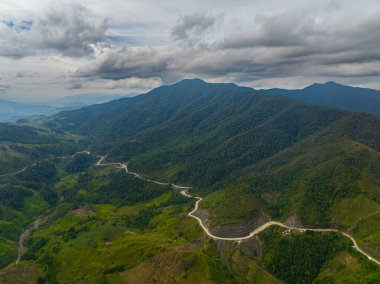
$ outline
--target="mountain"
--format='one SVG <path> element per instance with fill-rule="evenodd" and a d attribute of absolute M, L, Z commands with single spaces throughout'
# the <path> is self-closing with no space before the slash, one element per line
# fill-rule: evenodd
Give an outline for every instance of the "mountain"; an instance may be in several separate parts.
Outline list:
<path fill-rule="evenodd" d="M 101 160 L 110 163 L 118 161 L 128 162 L 128 169 L 141 175 L 145 180 L 126 174 L 120 165 L 92 166 L 97 160 L 83 154 L 66 159 L 50 161 L 22 175 L 1 180 L 3 196 L 9 196 L 9 188 L 24 188 L 12 206 L 0 201 L 0 211 L 6 218 L 0 229 L 9 227 L 14 230 L 0 230 L 0 240 L 5 239 L 5 248 L 0 247 L 0 256 L 5 255 L 7 260 L 0 264 L 4 267 L 17 252 L 17 235 L 18 221 L 29 208 L 39 208 L 36 204 L 44 202 L 50 211 L 36 221 L 45 223 L 32 232 L 25 242 L 26 252 L 21 256 L 25 261 L 0 272 L 0 280 L 6 283 L 20 275 L 32 275 L 40 283 L 150 283 L 154 282 L 213 283 L 375 283 L 380 276 L 379 267 L 352 247 L 352 242 L 342 234 L 334 232 L 306 232 L 275 227 L 268 228 L 253 238 L 236 242 L 210 239 L 196 221 L 188 216 L 196 200 L 179 195 L 179 190 L 170 187 L 171 183 L 191 186 L 189 194 L 200 197 L 196 213 L 212 234 L 222 237 L 241 237 L 270 220 L 276 220 L 292 227 L 307 228 L 332 228 L 353 236 L 361 249 L 376 259 L 380 258 L 380 165 L 380 117 L 315 106 L 282 96 L 268 94 L 232 84 L 209 84 L 197 78 L 158 88 L 142 95 L 60 113 L 39 122 L 37 129 L 32 128 L 30 134 L 45 132 L 53 137 L 61 137 L 75 149 L 79 145 L 95 154 L 107 156 Z M 4 128 L 3 145 L 16 144 L 29 141 L 10 140 L 15 130 Z M 19 152 L 29 149 L 27 144 Z M 63 149 L 57 143 L 55 149 Z"/>
<path fill-rule="evenodd" d="M 88 137 L 90 145 L 94 150 L 119 160 L 129 160 L 131 168 L 157 179 L 163 179 L 195 186 L 203 193 L 229 191 L 229 184 L 249 184 L 253 187 L 250 196 L 253 204 L 235 216 L 227 212 L 211 212 L 209 221 L 217 226 L 249 218 L 250 212 L 258 204 L 267 204 L 260 209 L 286 219 L 295 214 L 305 223 L 315 226 L 327 226 L 332 224 L 334 218 L 331 211 L 335 203 L 353 195 L 367 195 L 366 183 L 378 188 L 376 176 L 377 167 L 373 168 L 379 156 L 380 146 L 380 118 L 366 114 L 359 114 L 308 105 L 285 97 L 265 94 L 232 84 L 209 84 L 199 80 L 186 80 L 176 84 L 158 88 L 144 95 L 68 112 L 63 112 L 49 120 L 46 125 L 56 130 L 69 130 Z M 306 193 L 317 180 L 323 180 L 321 187 L 326 187 L 326 194 L 317 199 L 318 190 Z M 339 181 L 347 181 L 339 186 L 342 193 L 333 188 L 337 181 L 326 173 L 327 168 L 333 172 L 337 166 L 336 176 L 340 176 Z M 274 205 L 262 198 L 267 194 L 280 195 Z M 229 208 L 230 198 L 217 198 L 224 203 L 211 208 Z M 302 188 L 302 198 L 296 202 L 291 192 Z M 282 172 L 276 177 L 268 178 L 276 171 Z M 304 188 L 305 180 L 310 180 L 310 187 Z M 377 200 L 377 194 L 375 190 L 370 195 Z M 369 176 L 363 175 L 360 171 L 368 171 Z M 358 171 L 357 175 L 351 176 L 353 171 Z M 351 184 L 356 184 L 350 193 Z M 228 213 L 230 217 L 219 215 Z M 275 185 L 270 184 L 275 178 Z M 285 198 L 293 202 L 285 202 Z M 299 178 L 305 175 L 304 180 Z"/>
<path fill-rule="evenodd" d="M 356 124 L 362 120 L 375 122 L 362 129 L 355 129 L 355 133 L 350 133 L 351 129 L 337 129 L 331 132 L 333 136 L 342 137 L 346 135 L 364 136 L 371 147 L 378 147 L 376 140 L 378 121 L 370 116 L 363 115 L 356 117 L 351 113 L 311 106 L 279 96 L 269 95 L 232 84 L 209 84 L 199 80 L 185 80 L 173 85 L 160 87 L 146 94 L 132 98 L 123 99 L 74 111 L 63 112 L 49 120 L 46 124 L 54 129 L 75 131 L 80 134 L 90 136 L 95 146 L 119 152 L 125 160 L 139 154 L 138 165 L 144 165 L 143 171 L 152 171 L 160 165 L 161 170 L 173 167 L 179 168 L 177 172 L 171 171 L 171 177 L 178 181 L 201 185 L 211 185 L 222 176 L 235 170 L 243 168 L 290 147 L 319 132 L 333 127 L 346 119 Z M 373 131 L 374 135 L 369 135 L 369 128 Z"/>
<path fill-rule="evenodd" d="M 340 109 L 358 112 L 365 112 L 377 115 L 380 115 L 380 91 L 366 88 L 361 88 L 348 86 L 336 83 L 337 82 L 329 82 L 322 84 L 317 83 L 300 90 L 290 90 L 274 88 L 275 89 L 262 90 L 263 92 L 285 96 L 291 98 L 300 100 L 306 103 Z"/>

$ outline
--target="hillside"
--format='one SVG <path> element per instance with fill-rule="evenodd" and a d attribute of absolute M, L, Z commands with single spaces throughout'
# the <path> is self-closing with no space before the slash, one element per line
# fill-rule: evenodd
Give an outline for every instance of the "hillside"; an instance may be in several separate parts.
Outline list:
<path fill-rule="evenodd" d="M 341 109 L 358 112 L 365 112 L 377 115 L 380 115 L 380 91 L 366 88 L 353 87 L 340 84 L 333 82 L 329 82 L 322 84 L 313 84 L 303 89 L 295 90 L 278 89 L 278 88 L 263 90 L 262 91 L 267 93 L 280 95 L 299 100 L 309 104 L 325 106 L 327 107 Z"/>
<path fill-rule="evenodd" d="M 139 97 L 121 100 L 72 112 L 62 113 L 48 123 L 59 129 L 67 129 L 89 136 L 93 149 L 108 153 L 113 159 L 130 160 L 131 169 L 159 180 L 166 180 L 195 186 L 202 195 L 216 191 L 206 199 L 203 208 L 209 210 L 209 221 L 211 225 L 235 223 L 257 217 L 261 210 L 273 218 L 289 218 L 295 215 L 300 222 L 313 226 L 347 226 L 346 222 L 333 215 L 337 206 L 358 206 L 364 197 L 371 209 L 358 207 L 358 217 L 378 211 L 379 205 L 379 182 L 376 177 L 380 169 L 376 166 L 380 148 L 380 119 L 371 115 L 357 114 L 307 105 L 280 96 L 268 95 L 231 84 L 208 84 L 199 80 L 186 80 L 176 84 L 159 88 Z M 376 254 L 380 253 L 380 243 L 376 242 Z M 231 206 L 240 208 L 238 213 L 233 213 Z M 230 191 L 235 200 L 231 200 L 230 194 L 221 194 Z M 241 198 L 234 195 L 241 191 Z M 275 198 L 276 202 L 268 201 Z"/>
<path fill-rule="evenodd" d="M 25 125 L 19 125 L 0 123 L 0 175 L 20 170 L 35 161 L 54 156 L 58 156 L 74 152 L 77 149 L 81 147 L 80 144 L 81 139 L 79 136 L 71 135 L 65 135 L 61 133 L 53 132 L 47 129 L 37 128 Z"/>
<path fill-rule="evenodd" d="M 30 126 L 25 126 L 6 124 L 0 124 L 0 243 L 0 267 L 2 268 L 14 261 L 17 257 L 17 248 L 21 232 L 47 210 L 55 206 L 58 200 L 58 196 L 52 185 L 56 182 L 57 169 L 55 162 L 55 157 L 70 155 L 80 147 L 80 138 L 75 136 L 52 132 L 46 129 L 35 128 Z"/>
<path fill-rule="evenodd" d="M 173 85 L 161 87 L 146 94 L 130 99 L 123 99 L 70 112 L 64 112 L 45 123 L 54 129 L 74 131 L 83 135 L 88 135 L 94 149 L 106 149 L 109 154 L 125 160 L 135 157 L 131 162 L 136 169 L 152 174 L 159 168 L 160 177 L 166 169 L 171 172 L 166 176 L 175 181 L 197 185 L 210 185 L 230 173 L 256 163 L 296 144 L 324 130 L 331 129 L 326 142 L 332 142 L 348 135 L 352 140 L 360 142 L 378 150 L 378 133 L 379 119 L 366 115 L 353 115 L 347 112 L 332 110 L 310 106 L 278 96 L 267 95 L 242 87 L 231 84 L 208 84 L 199 80 L 186 80 Z"/>
<path fill-rule="evenodd" d="M 106 161 L 129 161 L 128 168 L 150 179 L 193 186 L 189 193 L 203 197 L 198 214 L 202 217 L 211 232 L 219 236 L 240 236 L 270 220 L 277 220 L 293 226 L 312 228 L 335 228 L 354 236 L 361 248 L 375 258 L 380 259 L 379 213 L 380 209 L 380 117 L 308 105 L 282 96 L 270 95 L 232 84 L 212 84 L 196 79 L 158 88 L 146 94 L 58 114 L 41 122 L 39 126 L 50 127 L 49 133 L 66 137 L 83 137 L 83 144 L 95 154 L 107 155 Z M 291 283 L 290 279 L 295 279 L 300 283 L 310 283 L 317 280 L 326 283 L 364 280 L 370 282 L 379 277 L 378 267 L 352 248 L 352 244 L 339 234 L 314 232 L 290 232 L 281 228 L 267 229 L 257 237 L 240 242 L 213 241 L 207 238 L 194 219 L 186 215 L 194 206 L 192 201 L 164 185 L 136 179 L 112 167 L 93 167 L 95 161 L 77 157 L 74 161 L 54 162 L 56 170 L 51 180 L 38 180 L 48 188 L 52 188 L 62 202 L 50 205 L 52 210 L 43 227 L 34 231 L 26 242 L 27 250 L 20 265 L 26 269 L 31 269 L 39 281 L 74 282 L 81 280 L 85 282 L 135 283 L 140 275 L 144 275 L 144 281 L 195 283 L 243 283 L 255 280 L 264 283 Z M 9 180 L 5 182 L 25 185 L 24 180 L 36 175 L 28 171 L 18 180 Z M 17 270 L 8 269 L 0 277 L 12 277 Z"/>
<path fill-rule="evenodd" d="M 123 99 L 74 111 L 64 112 L 47 121 L 46 125 L 58 130 L 68 130 L 87 136 L 94 148 L 105 149 L 116 158 L 129 159 L 133 156 L 139 157 L 131 164 L 144 163 L 144 171 L 154 172 L 153 164 L 162 171 L 167 164 L 170 169 L 174 165 L 183 169 L 175 175 L 169 177 L 182 182 L 210 185 L 220 178 L 214 174 L 220 171 L 230 172 L 248 166 L 273 155 L 306 139 L 319 132 L 330 130 L 326 140 L 322 135 L 320 143 L 333 141 L 348 136 L 378 151 L 378 132 L 379 119 L 368 115 L 362 115 L 310 106 L 278 96 L 271 96 L 231 84 L 208 84 L 200 80 L 185 80 L 176 84 L 158 88 L 144 95 L 129 99 Z M 201 180 L 191 178 L 199 168 Z M 207 177 L 207 171 L 212 171 L 215 173 Z M 185 172 L 191 167 L 191 173 Z"/>

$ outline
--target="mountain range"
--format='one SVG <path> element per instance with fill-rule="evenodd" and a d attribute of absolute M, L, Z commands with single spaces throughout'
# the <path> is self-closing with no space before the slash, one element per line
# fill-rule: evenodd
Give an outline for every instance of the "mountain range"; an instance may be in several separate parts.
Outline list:
<path fill-rule="evenodd" d="M 329 82 L 322 84 L 314 84 L 304 88 L 305 89 L 289 90 L 276 88 L 259 91 L 271 94 L 276 94 L 299 100 L 309 104 L 317 105 L 346 110 L 358 112 L 365 112 L 377 115 L 380 115 L 380 91 L 371 89 L 354 87 L 344 85 L 333 82 Z M 0 121 L 15 121 L 23 118 L 26 119 L 50 115 L 66 110 L 75 109 L 94 104 L 99 104 L 125 97 L 132 97 L 138 94 L 118 95 L 90 94 L 77 95 L 64 97 L 47 102 L 41 103 L 24 103 L 6 100 L 0 100 Z"/>
<path fill-rule="evenodd" d="M 35 169 L 27 170 L 20 175 L 3 177 L 0 196 L 9 197 L 9 188 L 23 189 L 12 203 L 0 202 L 0 213 L 5 223 L 0 225 L 0 240 L 4 239 L 0 254 L 8 257 L 0 265 L 9 264 L 17 251 L 18 231 L 29 222 L 28 208 L 33 208 L 34 217 L 49 209 L 38 221 L 44 220 L 43 226 L 34 230 L 25 243 L 26 253 L 20 258 L 26 261 L 0 272 L 0 280 L 9 279 L 27 271 L 42 283 L 92 283 L 180 282 L 187 283 L 251 283 L 375 283 L 380 276 L 379 267 L 357 251 L 344 235 L 329 231 L 322 233 L 270 228 L 256 236 L 240 242 L 212 241 L 204 233 L 201 227 L 188 215 L 195 203 L 169 187 L 173 183 L 191 187 L 190 194 L 202 199 L 196 212 L 213 234 L 222 237 L 241 237 L 272 219 L 292 227 L 332 229 L 351 235 L 362 249 L 375 259 L 380 259 L 380 126 L 380 118 L 376 115 L 334 109 L 304 103 L 298 98 L 276 95 L 233 84 L 211 84 L 196 78 L 157 88 L 145 94 L 59 113 L 39 121 L 31 126 L 0 125 L 1 164 L 7 167 L 2 174 L 20 169 L 22 162 L 32 163 L 34 158 L 41 161 Z M 128 170 L 139 174 L 145 181 L 125 173 L 120 167 L 92 166 L 98 160 L 84 153 L 60 160 L 53 158 L 85 149 L 107 163 L 126 162 Z"/>
<path fill-rule="evenodd" d="M 353 113 L 304 104 L 299 101 L 280 96 L 266 94 L 232 84 L 210 84 L 200 80 L 185 80 L 176 84 L 158 88 L 144 95 L 68 112 L 62 112 L 48 121 L 46 125 L 55 130 L 72 132 L 89 137 L 89 145 L 94 151 L 105 152 L 113 159 L 130 160 L 130 167 L 151 177 L 196 186 L 200 192 L 216 192 L 215 196 L 231 191 L 236 184 L 248 184 L 249 190 L 244 187 L 244 199 L 235 200 L 233 206 L 251 198 L 252 204 L 235 216 L 226 209 L 232 207 L 229 198 L 215 198 L 223 201 L 209 209 L 211 224 L 219 225 L 250 219 L 250 211 L 260 206 L 267 214 L 287 219 L 296 214 L 302 223 L 315 226 L 341 225 L 336 211 L 337 203 L 348 198 L 353 205 L 363 201 L 364 196 L 375 194 L 369 200 L 378 199 L 376 191 L 369 193 L 366 185 L 377 186 L 376 165 L 380 149 L 380 118 L 366 114 Z M 273 204 L 263 198 L 267 192 L 277 197 Z M 318 191 L 318 185 L 322 179 L 323 183 Z M 274 175 L 276 182 L 271 184 Z M 368 171 L 365 176 L 361 171 Z"/>

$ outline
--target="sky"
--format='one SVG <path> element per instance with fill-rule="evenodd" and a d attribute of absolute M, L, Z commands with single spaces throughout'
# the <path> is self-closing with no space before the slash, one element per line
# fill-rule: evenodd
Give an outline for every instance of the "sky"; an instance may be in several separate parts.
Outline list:
<path fill-rule="evenodd" d="M 288 0 L 186 0 L 114 0 L 110 1 L 94 0 L 72 1 L 44 0 L 1 0 L 0 5 L 0 98 L 31 100 L 48 100 L 63 96 L 90 93 L 119 94 L 142 93 L 163 84 L 169 84 L 185 78 L 200 78 L 210 82 L 233 82 L 258 89 L 267 88 L 301 88 L 316 82 L 335 81 L 349 85 L 380 89 L 380 0 L 312 0 L 308 1 Z"/>

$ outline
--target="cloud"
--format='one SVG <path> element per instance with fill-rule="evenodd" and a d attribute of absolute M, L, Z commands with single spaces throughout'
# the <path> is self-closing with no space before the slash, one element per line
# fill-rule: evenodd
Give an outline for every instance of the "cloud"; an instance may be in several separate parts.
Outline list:
<path fill-rule="evenodd" d="M 181 1 L 168 0 L 163 2 L 132 0 L 101 1 L 97 0 L 70 1 L 44 0 L 35 1 L 19 0 L 5 0 L 0 2 L 0 74 L 4 78 L 3 83 L 11 85 L 8 93 L 23 97 L 27 93 L 33 93 L 37 96 L 50 96 L 69 95 L 74 92 L 104 92 L 115 93 L 140 86 L 144 89 L 162 83 L 171 83 L 183 78 L 200 77 L 213 82 L 231 81 L 242 84 L 264 88 L 285 86 L 301 87 L 314 81 L 335 80 L 350 84 L 357 84 L 380 88 L 379 78 L 380 62 L 380 4 L 378 0 L 347 1 L 333 0 L 308 1 L 294 0 L 291 5 L 281 0 L 227 1 L 195 0 L 184 5 Z"/>
<path fill-rule="evenodd" d="M 204 36 L 210 33 L 215 29 L 217 22 L 223 18 L 223 14 L 215 16 L 208 14 L 198 12 L 180 17 L 176 25 L 173 27 L 171 35 L 174 40 L 183 44 L 191 46 L 199 43 L 204 40 Z"/>
<path fill-rule="evenodd" d="M 0 92 L 6 91 L 12 87 L 8 84 L 0 84 Z"/>
<path fill-rule="evenodd" d="M 304 12 L 286 11 L 279 12 L 255 16 L 255 24 L 252 29 L 231 35 L 226 37 L 220 45 L 224 48 L 235 48 L 258 47 L 264 47 L 297 46 L 303 45 L 309 37 L 317 37 L 321 35 L 325 35 L 327 31 L 324 26 L 319 23 L 315 18 L 309 15 L 305 15 Z"/>
<path fill-rule="evenodd" d="M 335 11 L 340 10 L 342 6 L 341 7 L 341 3 L 340 0 L 329 0 L 325 5 L 325 10 L 329 12 L 331 11 Z"/>
<path fill-rule="evenodd" d="M 168 49 L 137 47 L 124 47 L 120 48 L 112 48 L 108 49 L 93 62 L 82 67 L 73 74 L 78 77 L 95 77 L 118 80 L 132 77 L 145 78 L 158 77 L 163 78 L 170 71 L 172 63 L 177 60 L 174 59 L 175 53 Z"/>
<path fill-rule="evenodd" d="M 44 10 L 42 15 L 32 20 L 24 20 L 19 23 L 12 20 L 0 22 L 0 56 L 20 58 L 29 55 L 40 54 L 44 52 L 53 52 L 68 56 L 77 57 L 89 55 L 93 53 L 96 46 L 106 41 L 107 19 L 96 19 L 90 11 L 82 5 L 76 4 L 66 4 L 62 2 L 52 2 L 56 4 Z"/>
<path fill-rule="evenodd" d="M 142 47 L 126 47 L 110 48 L 101 56 L 94 61 L 81 67 L 75 72 L 75 76 L 84 77 L 93 77 L 118 80 L 131 77 L 144 78 L 160 78 L 166 83 L 182 77 L 197 76 L 207 78 L 230 78 L 235 81 L 240 82 L 254 81 L 266 78 L 277 78 L 302 75 L 313 77 L 358 77 L 379 76 L 376 68 L 380 68 L 380 23 L 379 10 L 374 10 L 370 13 L 355 15 L 349 23 L 346 18 L 342 19 L 325 20 L 325 7 L 319 10 L 314 11 L 296 10 L 283 10 L 260 14 L 254 17 L 255 24 L 245 29 L 225 35 L 224 39 L 215 42 L 206 49 L 201 46 L 202 37 L 215 27 L 218 16 L 196 13 L 181 17 L 172 30 L 172 36 L 175 41 L 183 41 L 188 45 L 185 49 L 180 46 Z M 338 9 L 338 1 L 329 1 L 329 5 Z"/>
<path fill-rule="evenodd" d="M 74 90 L 81 89 L 83 87 L 81 82 L 71 82 L 71 83 L 67 85 L 67 89 L 70 90 Z"/>
<path fill-rule="evenodd" d="M 131 78 L 114 81 L 115 80 L 107 80 L 104 85 L 107 88 L 111 89 L 126 90 L 131 91 L 138 92 L 155 88 L 161 85 L 162 85 L 162 80 L 159 78 L 154 78 L 142 79 L 134 77 L 131 77 Z"/>

